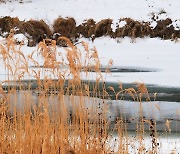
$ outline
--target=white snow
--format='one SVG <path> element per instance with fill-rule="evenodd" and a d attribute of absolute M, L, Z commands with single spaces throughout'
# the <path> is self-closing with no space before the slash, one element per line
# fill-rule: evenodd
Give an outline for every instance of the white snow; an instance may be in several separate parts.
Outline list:
<path fill-rule="evenodd" d="M 159 18 L 164 18 L 169 17 L 177 21 L 172 23 L 178 25 L 180 10 L 180 0 L 157 0 L 159 1 L 151 0 L 140 0 L 136 1 L 132 0 L 115 0 L 111 1 L 107 0 L 62 0 L 24 0 L 24 3 L 10 2 L 0 5 L 1 9 L 0 16 L 18 16 L 21 20 L 38 19 L 43 19 L 51 25 L 58 16 L 67 17 L 67 16 L 74 17 L 77 21 L 77 23 L 81 23 L 85 19 L 92 18 L 98 21 L 105 18 L 110 18 L 114 19 L 114 26 L 120 17 L 129 17 L 140 20 L 150 20 L 153 13 L 156 15 L 160 14 Z M 114 61 L 114 66 L 139 67 L 158 70 L 157 72 L 121 73 L 113 73 L 109 75 L 103 74 L 107 81 L 124 82 L 143 82 L 147 84 L 155 84 L 167 86 L 180 87 L 180 59 L 179 42 L 176 43 L 169 40 L 168 41 L 164 41 L 157 38 L 149 38 L 132 40 L 128 38 L 114 40 L 107 37 L 103 37 L 95 40 L 94 43 L 87 41 L 89 40 L 81 39 L 89 42 L 91 47 L 96 46 L 99 53 L 99 56 L 103 65 L 107 65 L 110 58 Z M 24 46 L 21 50 L 27 55 L 35 49 Z M 15 37 L 19 40 L 23 40 L 27 43 L 25 36 L 20 35 Z M 6 77 L 2 74 L 6 74 L 5 71 L 1 71 L 1 81 Z M 38 61 L 42 63 L 42 60 L 37 57 Z M 152 22 L 152 27 L 156 24 Z M 164 11 L 166 13 L 159 14 Z M 3 70 L 3 67 L 0 68 Z"/>
<path fill-rule="evenodd" d="M 107 81 L 119 82 L 120 81 L 126 83 L 139 82 L 143 82 L 146 84 L 154 84 L 163 86 L 174 87 L 180 87 L 180 72 L 179 74 L 180 66 L 180 53 L 179 48 L 180 44 L 170 41 L 165 41 L 158 39 L 148 39 L 150 38 L 142 39 L 136 39 L 136 43 L 131 43 L 131 39 L 128 38 L 122 39 L 121 43 L 117 43 L 116 40 L 106 37 L 95 39 L 94 43 L 89 42 L 89 48 L 93 48 L 95 45 L 98 52 L 101 63 L 103 66 L 108 64 L 109 60 L 112 59 L 114 63 L 114 66 L 118 66 L 126 68 L 141 68 L 149 70 L 155 70 L 152 72 L 118 72 L 107 74 L 103 72 L 104 79 Z M 37 47 L 29 47 L 23 46 L 21 49 L 23 53 L 27 56 L 33 51 L 37 51 Z M 35 52 L 34 57 L 42 66 L 43 62 L 42 57 Z M 66 54 L 65 49 L 61 48 L 57 48 L 57 53 L 61 51 L 64 55 Z M 95 79 L 96 76 L 95 73 L 91 73 L 92 78 L 90 79 Z M 82 46 L 78 43 L 78 47 L 83 52 Z M 8 78 L 1 74 L 0 79 Z M 18 37 L 23 39 L 25 38 L 21 35 Z M 82 76 L 85 80 L 87 76 L 83 76 L 82 72 Z M 6 71 L 1 73 L 2 74 L 6 74 Z M 56 57 L 59 59 L 62 57 L 58 56 Z M 29 63 L 30 66 L 34 64 Z M 1 66 L 1 71 L 3 68 Z M 87 41 L 89 40 L 84 40 Z"/>
<path fill-rule="evenodd" d="M 167 13 L 159 14 L 160 18 L 164 18 L 169 17 L 175 20 L 176 19 L 178 20 L 176 24 L 178 24 L 179 19 L 180 7 L 180 2 L 177 0 L 167 0 L 165 1 L 161 0 L 157 1 L 139 0 L 135 2 L 132 0 L 115 0 L 111 1 L 107 0 L 100 1 L 96 0 L 60 0 L 50 0 L 52 1 L 44 0 L 24 0 L 23 4 L 17 2 L 13 2 L 0 5 L 1 9 L 0 16 L 6 16 L 8 15 L 16 17 L 17 15 L 21 20 L 38 19 L 43 19 L 48 23 L 52 24 L 54 20 L 59 16 L 67 17 L 68 16 L 74 17 L 79 24 L 85 19 L 89 18 L 93 18 L 96 20 L 100 20 L 106 18 L 113 18 L 117 22 L 120 17 L 130 17 L 134 19 L 143 20 L 149 20 L 154 12 L 155 16 L 156 15 L 163 11 Z M 96 39 L 94 43 L 90 42 L 91 46 L 96 46 L 100 56 L 102 64 L 107 64 L 109 59 L 113 59 L 115 66 L 126 66 L 141 67 L 157 69 L 157 72 L 143 73 L 114 73 L 111 75 L 106 76 L 106 79 L 110 81 L 115 81 L 119 80 L 123 82 L 128 82 L 141 81 L 145 83 L 157 84 L 161 85 L 172 86 L 180 86 L 180 74 L 178 71 L 180 67 L 180 58 L 179 43 L 175 43 L 170 41 L 163 41 L 159 39 L 136 39 L 134 44 L 130 42 L 132 41 L 128 38 L 120 40 L 115 40 L 108 38 L 99 38 L 101 39 Z M 23 40 L 27 41 L 23 35 L 15 36 L 15 38 Z M 22 47 L 26 50 L 34 50 L 33 48 L 29 49 L 30 48 Z M 155 26 L 155 22 L 151 24 Z"/>
<path fill-rule="evenodd" d="M 14 38 L 16 42 L 23 43 L 25 45 L 29 44 L 28 43 L 28 41 L 27 37 L 22 34 L 17 34 L 13 36 L 15 37 Z"/>
<path fill-rule="evenodd" d="M 180 72 L 177 70 L 180 70 L 180 52 L 179 48 L 180 46 L 179 42 L 176 43 L 170 40 L 166 41 L 155 38 L 155 39 L 150 38 L 142 39 L 135 39 L 135 43 L 131 43 L 131 39 L 127 38 L 121 40 L 121 43 L 117 43 L 116 40 L 111 39 L 106 37 L 104 38 L 96 39 L 94 43 L 90 46 L 96 46 L 102 64 L 107 65 L 110 58 L 114 61 L 114 66 L 120 66 L 139 67 L 153 69 L 157 72 L 149 72 L 127 73 L 111 73 L 110 75 L 106 75 L 106 81 L 118 81 L 130 83 L 133 82 L 143 82 L 146 84 L 154 84 L 167 86 L 180 87 Z"/>
<path fill-rule="evenodd" d="M 180 144 L 178 144 L 180 141 L 179 134 L 180 136 L 180 134 L 176 133 L 166 133 L 166 134 L 160 133 L 160 135 L 157 140 L 157 143 L 159 143 L 159 145 L 157 148 L 157 153 L 164 154 L 175 153 L 179 153 L 180 149 Z M 128 133 L 128 139 L 127 143 L 125 142 L 126 140 L 124 137 L 124 144 L 127 144 L 128 146 L 128 152 L 131 153 L 138 153 L 139 148 L 137 148 L 143 145 L 141 144 L 143 144 L 147 151 L 152 149 L 152 138 L 149 137 L 148 134 L 144 135 L 143 137 L 143 141 L 142 143 L 138 143 L 141 142 L 136 138 L 138 138 L 136 134 L 129 132 Z M 112 138 L 109 139 L 109 144 L 106 145 L 108 145 L 116 152 L 118 152 L 118 146 L 120 142 L 117 134 L 114 134 Z"/>
<path fill-rule="evenodd" d="M 135 2 L 134 0 L 111 0 L 113 1 L 107 0 L 24 0 L 23 4 L 16 2 L 5 4 L 1 4 L 1 9 L 0 16 L 6 16 L 8 15 L 16 17 L 17 15 L 21 20 L 38 19 L 43 19 L 47 22 L 51 23 L 59 16 L 66 17 L 70 16 L 75 18 L 79 24 L 81 22 L 85 19 L 92 18 L 98 21 L 107 18 L 111 18 L 116 20 L 122 17 L 130 17 L 134 19 L 141 20 L 148 20 L 152 17 L 151 14 L 153 13 L 158 14 L 163 11 L 167 13 L 159 15 L 163 18 L 169 17 L 173 19 L 179 19 L 180 8 L 180 4 L 179 0 L 139 0 Z"/>

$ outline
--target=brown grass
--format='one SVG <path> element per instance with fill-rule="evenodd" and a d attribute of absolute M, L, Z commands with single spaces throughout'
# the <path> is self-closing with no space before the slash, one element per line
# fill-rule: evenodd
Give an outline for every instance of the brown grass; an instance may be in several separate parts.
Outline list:
<path fill-rule="evenodd" d="M 109 142 L 113 138 L 109 128 L 110 124 L 106 116 L 108 109 L 104 102 L 104 98 L 108 95 L 104 86 L 100 87 L 100 83 L 103 79 L 100 69 L 101 64 L 99 58 L 96 48 L 89 49 L 88 44 L 82 41 L 83 53 L 66 38 L 64 37 L 59 38 L 67 43 L 68 47 L 64 56 L 62 52 L 58 52 L 56 48 L 56 42 L 53 40 L 45 40 L 39 43 L 38 49 L 27 56 L 25 56 L 21 50 L 21 45 L 15 46 L 13 37 L 8 37 L 6 45 L 0 45 L 0 56 L 9 74 L 8 80 L 3 82 L 7 84 L 7 94 L 3 89 L 3 84 L 0 85 L 0 92 L 1 96 L 0 103 L 0 153 L 66 153 L 76 153 L 81 154 L 88 153 L 115 153 Z M 145 121 L 140 112 L 140 121 L 137 124 L 137 135 L 136 139 L 140 145 L 133 148 L 138 153 L 157 153 L 157 138 L 153 121 Z M 127 129 L 127 124 L 121 116 L 116 121 L 113 131 L 118 133 L 117 138 L 113 141 L 117 146 L 117 153 L 129 153 L 129 144 L 129 139 Z M 129 93 L 134 99 L 139 101 L 141 108 L 141 96 L 146 95 L 149 100 L 147 88 L 142 84 L 138 84 L 138 92 L 131 88 L 125 90 L 120 82 L 118 91 L 117 93 L 112 86 L 108 88 L 116 94 L 117 101 L 119 93 Z M 96 83 L 93 88 L 93 95 L 91 94 L 89 82 L 85 83 L 82 81 L 81 71 L 83 67 L 88 80 L 89 76 L 88 70 L 92 68 L 96 71 Z M 144 129 L 144 123 L 148 123 L 152 134 L 152 149 L 146 149 L 143 141 Z M 28 67 L 30 62 L 39 67 L 40 65 L 34 58 L 35 53 L 44 59 L 43 69 L 31 69 Z M 36 89 L 31 90 L 32 82 L 24 84 L 23 79 L 26 77 L 30 78 L 32 77 L 37 81 L 37 85 Z M 17 87 L 10 88 L 11 83 L 19 83 L 18 90 Z M 102 103 L 96 98 L 101 92 L 102 98 Z M 62 66 L 68 67 L 68 71 L 64 70 Z M 170 127 L 169 123 L 165 122 L 168 129 Z M 44 80 L 40 80 L 42 75 L 44 75 Z M 112 60 L 108 65 L 112 65 Z M 59 59 L 55 56 L 60 55 Z M 99 89 L 103 88 L 102 93 Z M 85 58 L 82 58 L 84 53 Z"/>
<path fill-rule="evenodd" d="M 79 38 L 83 37 L 91 39 L 93 41 L 96 37 L 108 36 L 112 38 L 122 38 L 127 36 L 132 38 L 132 43 L 137 38 L 150 37 L 154 38 L 159 37 L 163 39 L 168 39 L 176 41 L 180 38 L 180 31 L 178 26 L 174 27 L 172 24 L 173 21 L 169 18 L 164 20 L 160 20 L 156 19 L 158 16 L 153 15 L 152 21 L 157 22 L 156 28 L 151 27 L 151 22 L 140 21 L 134 20 L 130 18 L 121 18 L 117 24 L 116 22 L 116 28 L 114 32 L 112 29 L 112 25 L 113 19 L 104 19 L 97 22 L 92 19 L 87 19 L 81 25 L 76 25 L 76 22 L 74 18 L 66 18 L 60 17 L 55 20 L 53 24 L 53 28 L 51 30 L 47 24 L 43 20 L 37 21 L 39 20 L 20 21 L 16 16 L 15 18 L 8 16 L 0 18 L 0 35 L 7 38 L 12 28 L 16 34 L 23 33 L 28 39 L 28 46 L 34 46 L 38 43 L 44 39 L 52 39 L 56 40 L 56 44 L 62 46 L 67 46 L 66 41 L 57 38 L 62 37 L 67 37 L 75 45 L 79 39 Z M 123 21 L 127 22 L 124 26 L 120 27 L 119 23 Z"/>
<path fill-rule="evenodd" d="M 10 32 L 11 29 L 13 29 L 18 26 L 19 22 L 20 22 L 18 18 L 17 17 L 13 18 L 9 17 L 11 16 L 5 16 L 7 17 L 0 18 L 0 25 L 1 33 L 8 32 Z"/>
<path fill-rule="evenodd" d="M 113 20 L 111 19 L 105 19 L 103 20 L 102 20 L 96 24 L 95 31 L 95 37 L 100 37 L 108 35 L 111 36 L 112 34 L 112 30 L 111 25 Z"/>
<path fill-rule="evenodd" d="M 126 22 L 125 26 L 121 27 L 119 27 L 117 28 L 115 33 L 116 37 L 123 37 L 128 36 L 132 38 L 133 39 L 139 37 L 143 38 L 144 37 L 150 35 L 151 35 L 152 31 L 151 26 L 150 28 L 150 23 L 146 22 L 143 23 L 143 22 L 132 20 L 134 19 L 128 18 L 123 18 L 118 21 L 120 22 L 124 21 Z"/>
<path fill-rule="evenodd" d="M 31 21 L 21 22 L 19 25 L 20 32 L 27 35 L 27 34 L 31 37 L 33 37 L 28 39 L 34 41 L 34 44 L 30 45 L 30 41 L 29 43 L 29 47 L 30 46 L 35 46 L 37 42 L 38 43 L 44 39 L 49 38 L 53 37 L 52 36 L 52 33 L 48 25 L 42 20 L 39 21 L 35 20 L 29 20 Z"/>
<path fill-rule="evenodd" d="M 77 34 L 76 31 L 76 22 L 74 18 L 64 18 L 58 17 L 60 18 L 57 18 L 54 22 L 53 26 L 55 35 L 55 39 L 57 40 L 57 44 L 61 44 L 60 43 L 58 39 L 58 37 L 63 36 L 61 37 L 66 37 L 72 40 L 75 40 Z"/>
<path fill-rule="evenodd" d="M 83 37 L 88 38 L 92 38 L 93 36 L 94 34 L 95 36 L 95 31 L 96 23 L 93 19 L 89 19 L 77 27 L 77 32 L 83 36 Z"/>

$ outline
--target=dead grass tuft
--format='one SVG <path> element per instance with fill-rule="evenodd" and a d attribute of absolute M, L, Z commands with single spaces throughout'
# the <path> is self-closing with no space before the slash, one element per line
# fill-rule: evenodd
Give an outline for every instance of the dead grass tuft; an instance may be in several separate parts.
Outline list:
<path fill-rule="evenodd" d="M 95 31 L 96 23 L 93 19 L 89 19 L 87 20 L 83 23 L 77 27 L 77 30 L 78 34 L 79 34 L 86 38 L 92 38 L 93 36 L 94 34 L 95 36 Z"/>
<path fill-rule="evenodd" d="M 64 18 L 60 17 L 55 20 L 53 24 L 53 30 L 51 30 L 47 24 L 43 20 L 37 21 L 39 20 L 19 21 L 18 17 L 14 18 L 7 16 L 0 19 L 0 35 L 7 38 L 12 28 L 15 34 L 22 33 L 28 38 L 28 46 L 34 46 L 38 43 L 44 39 L 52 39 L 52 38 L 56 40 L 56 44 L 62 46 L 67 46 L 66 41 L 57 38 L 62 37 L 67 37 L 73 44 L 77 43 L 78 39 L 81 37 L 89 38 L 93 41 L 96 37 L 108 36 L 112 38 L 122 38 L 127 36 L 131 38 L 133 43 L 136 38 L 150 37 L 154 38 L 155 37 L 159 37 L 163 39 L 169 39 L 173 41 L 177 41 L 180 36 L 180 31 L 178 26 L 174 27 L 171 22 L 176 22 L 168 18 L 164 20 L 158 20 L 158 16 L 153 14 L 152 20 L 157 23 L 155 28 L 151 27 L 151 22 L 139 21 L 134 20 L 130 18 L 121 18 L 117 24 L 115 31 L 112 30 L 112 19 L 104 19 L 96 23 L 93 19 L 89 19 L 85 20 L 81 25 L 76 26 L 76 22 L 74 18 Z M 120 27 L 121 21 L 126 23 L 124 26 Z"/>
<path fill-rule="evenodd" d="M 165 39 L 172 39 L 172 40 L 178 37 L 179 39 L 180 34 L 179 30 L 175 30 L 174 26 L 172 25 L 170 24 L 172 24 L 172 20 L 169 18 L 168 18 L 164 20 L 158 20 L 157 23 L 156 27 L 153 29 L 153 33 L 152 33 L 151 37 L 159 37 Z"/>
<path fill-rule="evenodd" d="M 134 39 L 135 38 L 140 37 L 144 37 L 150 35 L 152 32 L 152 30 L 150 26 L 150 23 L 146 22 L 142 23 L 143 22 L 136 21 L 130 18 L 123 18 L 119 20 L 120 22 L 124 21 L 126 22 L 125 26 L 121 27 L 118 26 L 117 30 L 116 28 L 115 36 L 118 37 L 123 37 L 128 36 Z"/>
<path fill-rule="evenodd" d="M 51 30 L 50 29 L 48 25 L 42 20 L 38 21 L 39 20 L 31 20 L 26 22 L 22 22 L 19 24 L 19 28 L 21 32 L 21 33 L 25 34 L 28 38 L 29 36 L 29 46 L 35 46 L 37 42 L 38 43 L 44 39 L 49 38 L 53 37 L 52 36 Z M 33 43 L 31 45 L 31 42 L 35 42 Z"/>
<path fill-rule="evenodd" d="M 77 35 L 76 30 L 76 22 L 74 18 L 62 18 L 61 17 L 57 18 L 54 22 L 53 26 L 54 30 L 54 38 L 57 42 L 57 44 L 61 45 L 61 42 L 59 42 L 58 38 L 62 36 L 65 37 L 66 37 L 72 40 L 76 40 L 75 39 Z"/>
<path fill-rule="evenodd" d="M 105 19 L 103 20 L 102 20 L 96 24 L 95 31 L 95 37 L 107 36 L 107 35 L 111 36 L 112 34 L 112 30 L 111 25 L 113 20 L 111 19 Z"/>
<path fill-rule="evenodd" d="M 11 16 L 5 16 L 7 17 L 0 18 L 0 35 L 1 35 L 6 32 L 10 32 L 11 29 L 13 29 L 18 26 L 19 22 L 20 22 L 18 18 L 17 17 L 13 18 L 9 17 Z"/>

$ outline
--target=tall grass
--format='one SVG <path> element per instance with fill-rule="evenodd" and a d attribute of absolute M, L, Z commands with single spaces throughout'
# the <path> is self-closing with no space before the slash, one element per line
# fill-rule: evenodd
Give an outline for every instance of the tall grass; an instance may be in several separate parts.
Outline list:
<path fill-rule="evenodd" d="M 113 129 L 110 129 L 110 124 L 107 117 L 108 107 L 105 102 L 109 94 L 103 85 L 98 84 L 103 80 L 100 68 L 101 65 L 96 47 L 90 50 L 87 43 L 82 42 L 83 52 L 75 46 L 65 37 L 58 38 L 67 42 L 68 46 L 65 53 L 58 52 L 56 48 L 56 42 L 52 40 L 45 40 L 39 43 L 37 51 L 34 51 L 26 56 L 21 50 L 21 44 L 17 46 L 14 42 L 13 35 L 10 35 L 5 44 L 0 44 L 0 57 L 8 73 L 7 80 L 2 82 L 0 86 L 0 93 L 1 97 L 0 102 L 0 153 L 77 153 L 93 153 L 129 153 L 131 148 L 136 153 L 158 153 L 158 148 L 157 139 L 158 139 L 154 121 L 144 120 L 140 112 L 140 119 L 137 124 L 135 141 L 133 144 L 130 140 L 127 129 L 127 125 L 122 116 L 116 120 Z M 146 95 L 149 101 L 148 91 L 143 84 L 138 84 L 138 92 L 131 88 L 127 89 L 123 89 L 121 83 L 119 87 L 119 92 L 115 92 L 113 87 L 108 88 L 114 92 L 118 101 L 120 93 L 129 93 L 135 100 L 139 101 L 140 107 L 142 112 L 141 99 L 141 95 Z M 143 137 L 144 133 L 144 123 L 149 123 L 152 140 L 152 148 L 146 149 Z M 82 79 L 82 69 L 87 79 L 90 79 L 90 72 L 95 70 L 96 76 L 96 83 L 90 90 L 90 81 L 85 83 Z M 43 59 L 43 67 L 37 60 L 37 56 Z M 117 139 L 112 136 L 117 131 Z M 109 66 L 113 64 L 112 59 L 107 66 Z M 30 68 L 29 65 L 34 65 L 35 67 Z M 101 100 L 96 97 L 101 95 Z"/>

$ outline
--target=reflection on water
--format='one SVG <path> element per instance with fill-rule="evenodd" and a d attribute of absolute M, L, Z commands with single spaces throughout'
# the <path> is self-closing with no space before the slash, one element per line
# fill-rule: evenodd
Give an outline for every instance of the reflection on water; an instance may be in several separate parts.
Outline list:
<path fill-rule="evenodd" d="M 145 119 L 154 119 L 156 122 L 157 126 L 157 130 L 159 130 L 163 131 L 166 129 L 165 126 L 166 121 L 168 120 L 170 121 L 171 131 L 180 131 L 180 103 L 172 102 L 164 102 L 158 101 L 146 102 L 138 103 L 140 102 L 122 101 L 116 101 L 112 100 L 114 101 L 107 101 L 107 103 L 109 107 L 110 114 L 114 115 L 113 117 L 114 119 L 113 120 L 119 116 L 125 117 L 126 120 L 128 124 L 129 129 L 133 130 L 135 125 L 133 124 L 137 123 L 137 121 L 140 115 Z M 148 125 L 144 127 L 147 129 L 148 129 Z"/>
<path fill-rule="evenodd" d="M 63 95 L 63 97 L 59 97 L 56 95 L 47 96 L 45 99 L 41 100 L 39 95 L 38 95 L 32 91 L 20 91 L 22 92 L 17 92 L 11 95 L 9 103 L 12 110 L 15 105 L 19 112 L 23 112 L 25 108 L 30 107 L 30 109 L 33 105 L 42 104 L 48 101 L 49 105 L 49 112 L 61 112 L 60 104 L 64 103 L 69 110 L 72 111 L 81 106 L 87 109 L 91 109 L 90 111 L 93 116 L 93 112 L 97 112 L 98 108 L 104 108 L 101 106 L 109 106 L 106 113 L 107 119 L 112 126 L 116 122 L 117 118 L 122 118 L 127 124 L 127 128 L 130 130 L 136 130 L 136 125 L 139 120 L 140 115 L 145 119 L 155 119 L 157 126 L 157 130 L 163 131 L 166 130 L 165 123 L 167 119 L 170 121 L 170 125 L 171 131 L 180 131 L 180 103 L 172 102 L 161 102 L 157 101 L 147 102 L 143 102 L 140 104 L 139 102 L 135 102 L 119 100 L 118 101 L 114 100 L 101 100 L 103 99 L 75 96 L 67 96 Z M 145 129 L 149 130 L 149 125 L 145 123 Z M 98 112 L 103 112 L 100 109 Z"/>

